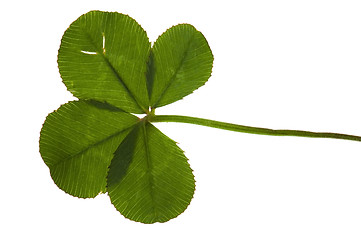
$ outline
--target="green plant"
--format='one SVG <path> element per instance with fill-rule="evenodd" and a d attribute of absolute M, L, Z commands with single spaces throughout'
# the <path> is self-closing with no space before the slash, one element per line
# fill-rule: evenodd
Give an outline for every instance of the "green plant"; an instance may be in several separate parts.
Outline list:
<path fill-rule="evenodd" d="M 50 170 L 51 176 L 58 187 L 71 195 L 82 198 L 92 198 L 107 191 L 111 201 L 119 212 L 129 219 L 144 223 L 165 222 L 181 214 L 187 207 L 192 199 L 195 188 L 194 176 L 183 151 L 169 138 L 152 125 L 152 122 L 182 122 L 248 133 L 281 136 L 293 136 L 343 139 L 361 141 L 361 137 L 334 133 L 324 133 L 290 130 L 276 130 L 238 125 L 210 120 L 184 116 L 156 115 L 155 109 L 179 100 L 206 83 L 211 74 L 213 59 L 212 53 L 204 36 L 191 25 L 181 24 L 170 28 L 158 38 L 152 47 L 144 30 L 129 16 L 113 12 L 92 11 L 77 18 L 64 33 L 58 55 L 59 70 L 64 83 L 78 100 L 67 103 L 47 116 L 40 134 L 40 154 Z M 145 114 L 144 118 L 140 119 L 130 113 Z"/>

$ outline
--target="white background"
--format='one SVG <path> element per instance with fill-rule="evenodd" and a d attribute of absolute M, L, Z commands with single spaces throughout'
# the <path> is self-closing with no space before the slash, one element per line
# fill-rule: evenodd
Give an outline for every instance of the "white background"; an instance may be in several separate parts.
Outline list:
<path fill-rule="evenodd" d="M 63 32 L 78 17 L 90 10 L 116 11 L 130 15 L 140 23 L 152 41 L 166 29 L 178 23 L 191 23 L 206 36 L 215 57 L 213 73 L 207 84 L 183 100 L 158 110 L 158 114 L 175 114 L 195 116 L 260 127 L 339 132 L 361 135 L 360 93 L 361 71 L 361 1 L 338 0 L 266 1 L 255 0 L 249 1 L 120 1 L 79 1 L 3 1 L 0 5 L 0 67 L 0 190 L 0 239 L 244 239 L 248 240 L 269 239 L 361 239 L 361 143 L 341 140 L 259 136 L 175 123 L 164 123 L 155 125 L 178 143 L 190 160 L 197 182 L 194 198 L 186 211 L 178 217 L 166 223 L 149 225 L 133 222 L 122 217 L 111 204 L 107 195 L 85 200 L 67 195 L 56 187 L 38 151 L 39 132 L 46 115 L 73 98 L 61 81 L 57 68 L 57 52 Z"/>

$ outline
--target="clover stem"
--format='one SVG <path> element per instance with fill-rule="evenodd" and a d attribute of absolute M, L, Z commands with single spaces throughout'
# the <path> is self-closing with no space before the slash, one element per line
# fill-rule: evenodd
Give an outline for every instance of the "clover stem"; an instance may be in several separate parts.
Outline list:
<path fill-rule="evenodd" d="M 233 131 L 254 134 L 266 135 L 277 136 L 295 136 L 300 137 L 321 138 L 325 138 L 340 139 L 356 141 L 361 141 L 361 137 L 352 135 L 343 134 L 326 132 L 315 132 L 295 130 L 277 130 L 265 128 L 253 127 L 228 123 L 222 122 L 206 119 L 186 116 L 172 115 L 155 115 L 151 117 L 151 122 L 174 122 L 194 124 L 199 125 L 216 128 Z"/>

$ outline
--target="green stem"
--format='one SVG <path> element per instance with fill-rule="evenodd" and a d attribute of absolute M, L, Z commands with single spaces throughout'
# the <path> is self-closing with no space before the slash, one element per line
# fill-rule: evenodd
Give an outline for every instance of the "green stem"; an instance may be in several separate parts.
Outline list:
<path fill-rule="evenodd" d="M 205 126 L 227 130 L 246 133 L 255 134 L 265 135 L 280 136 L 295 136 L 300 137 L 323 138 L 328 138 L 349 140 L 356 141 L 361 141 L 361 136 L 356 136 L 344 134 L 324 132 L 315 132 L 295 130 L 278 130 L 263 128 L 253 127 L 234 124 L 205 119 L 193 117 L 173 115 L 155 115 L 149 120 L 152 122 L 176 122 L 193 124 Z"/>

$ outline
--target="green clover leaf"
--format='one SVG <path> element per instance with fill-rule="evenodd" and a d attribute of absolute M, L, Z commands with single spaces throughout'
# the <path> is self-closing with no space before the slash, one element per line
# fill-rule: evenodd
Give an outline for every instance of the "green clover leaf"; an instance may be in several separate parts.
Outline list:
<path fill-rule="evenodd" d="M 75 20 L 64 33 L 58 55 L 59 70 L 64 83 L 69 91 L 80 100 L 67 103 L 48 116 L 42 128 L 40 142 L 40 153 L 50 170 L 51 176 L 59 188 L 74 196 L 84 198 L 94 197 L 100 193 L 108 192 L 113 205 L 127 218 L 144 223 L 164 222 L 179 215 L 187 208 L 193 196 L 195 183 L 192 171 L 182 150 L 170 139 L 153 126 L 146 118 L 140 119 L 130 113 L 153 113 L 156 108 L 176 101 L 191 93 L 206 82 L 210 76 L 213 62 L 213 56 L 205 38 L 191 25 L 183 24 L 172 27 L 159 37 L 152 48 L 145 32 L 137 22 L 128 16 L 113 12 L 91 11 Z"/>
<path fill-rule="evenodd" d="M 108 193 L 112 203 L 118 211 L 128 219 L 144 223 L 165 222 L 176 217 L 186 209 L 192 199 L 195 189 L 195 180 L 187 159 L 176 143 L 153 126 L 151 122 L 180 122 L 200 125 L 239 132 L 277 136 L 290 136 L 339 139 L 361 141 L 361 137 L 346 134 L 302 131 L 298 130 L 278 130 L 240 125 L 193 117 L 172 115 L 155 115 L 156 108 L 175 102 L 190 94 L 204 84 L 211 75 L 213 56 L 205 37 L 190 24 L 181 24 L 171 27 L 158 38 L 152 47 L 145 32 L 135 20 L 126 15 L 114 12 L 91 11 L 79 17 L 64 33 L 58 55 L 59 71 L 66 87 L 79 100 L 66 103 L 47 116 L 41 131 L 39 144 L 41 156 L 50 170 L 51 177 L 59 188 L 74 196 L 82 198 L 92 198 L 101 193 Z M 145 117 L 140 119 L 131 113 L 146 113 Z"/>

